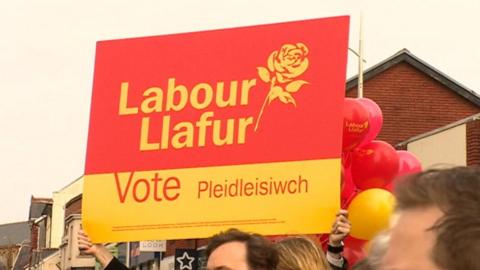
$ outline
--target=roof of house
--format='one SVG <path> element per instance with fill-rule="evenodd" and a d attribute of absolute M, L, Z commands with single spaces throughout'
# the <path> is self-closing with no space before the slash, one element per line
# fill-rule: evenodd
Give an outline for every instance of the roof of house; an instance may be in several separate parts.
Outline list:
<path fill-rule="evenodd" d="M 30 227 L 28 221 L 22 221 L 24 222 L 19 222 L 4 224 L 0 224 L 0 246 L 10 246 L 14 245 L 23 244 L 30 241 Z"/>
<path fill-rule="evenodd" d="M 57 191 L 53 192 L 56 193 L 60 192 L 68 188 L 79 181 L 83 180 L 81 179 L 84 178 L 84 175 L 83 175 L 79 177 L 69 183 Z"/>
<path fill-rule="evenodd" d="M 416 56 L 406 49 L 403 49 L 392 56 L 368 69 L 364 73 L 364 81 L 366 81 L 380 73 L 400 63 L 405 62 L 411 65 L 424 73 L 436 81 L 442 84 L 449 89 L 471 102 L 477 106 L 480 106 L 480 96 L 472 90 L 430 65 Z M 348 90 L 354 88 L 358 83 L 358 75 L 347 80 L 347 84 L 346 89 Z"/>
<path fill-rule="evenodd" d="M 51 214 L 51 209 L 53 202 L 54 201 L 50 198 L 36 198 L 32 196 L 31 199 L 30 209 L 29 214 L 29 219 L 34 219 L 46 214 Z"/>
<path fill-rule="evenodd" d="M 420 140 L 442 132 L 470 122 L 475 121 L 480 121 L 480 113 L 473 115 L 459 120 L 455 122 L 449 124 L 430 131 L 425 133 L 420 134 L 403 141 L 394 145 L 397 147 L 401 147 L 407 145 L 412 142 Z"/>

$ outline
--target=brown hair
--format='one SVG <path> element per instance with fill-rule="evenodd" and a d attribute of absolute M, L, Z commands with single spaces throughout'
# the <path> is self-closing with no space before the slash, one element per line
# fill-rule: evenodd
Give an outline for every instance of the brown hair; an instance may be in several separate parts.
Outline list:
<path fill-rule="evenodd" d="M 431 228 L 437 235 L 432 255 L 434 262 L 443 269 L 478 269 L 480 262 L 480 168 L 455 167 L 450 169 L 440 170 L 431 170 L 408 177 L 397 186 L 395 190 L 398 210 L 435 206 L 439 208 L 444 214 Z"/>
<path fill-rule="evenodd" d="M 275 244 L 279 254 L 279 262 L 277 266 L 277 270 L 330 270 L 330 268 L 324 254 L 323 250 L 312 240 L 306 237 L 289 237 Z"/>
<path fill-rule="evenodd" d="M 213 236 L 206 249 L 207 260 L 214 250 L 224 244 L 232 242 L 238 242 L 245 243 L 247 248 L 247 261 L 250 269 L 255 270 L 275 270 L 278 262 L 278 254 L 271 242 L 270 242 L 260 235 L 247 233 L 236 229 L 230 229 Z"/>

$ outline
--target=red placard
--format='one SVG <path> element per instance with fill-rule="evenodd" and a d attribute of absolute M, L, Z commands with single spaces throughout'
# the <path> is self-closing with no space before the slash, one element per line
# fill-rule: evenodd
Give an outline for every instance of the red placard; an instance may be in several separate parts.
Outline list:
<path fill-rule="evenodd" d="M 341 150 L 341 103 L 345 82 L 348 23 L 348 17 L 339 17 L 330 19 L 306 21 L 164 36 L 98 42 L 86 165 L 86 174 L 144 170 L 283 161 L 305 160 L 338 157 Z M 153 142 L 161 141 L 163 118 L 170 115 L 171 129 L 177 122 L 187 121 L 196 122 L 204 111 L 214 111 L 213 120 L 220 120 L 223 132 L 226 126 L 226 119 L 235 118 L 257 117 L 269 90 L 269 84 L 261 81 L 257 73 L 257 67 L 266 66 L 269 54 L 287 44 L 295 44 L 301 42 L 308 47 L 309 68 L 302 76 L 302 80 L 309 81 L 294 96 L 297 105 L 274 102 L 265 108 L 257 133 L 252 126 L 247 127 L 244 144 L 231 144 L 220 147 L 213 144 L 210 136 L 206 136 L 205 146 L 198 147 L 198 127 L 195 131 L 194 147 L 175 149 L 170 145 L 167 149 L 144 151 L 139 150 L 142 117 L 148 117 L 150 121 L 149 140 Z M 230 95 L 232 81 L 237 83 L 236 105 L 220 108 L 214 102 L 202 111 L 187 104 L 182 111 L 165 111 L 165 104 L 159 113 L 143 114 L 139 108 L 139 114 L 118 116 L 121 83 L 128 83 L 128 106 L 139 107 L 144 99 L 143 92 L 150 87 L 159 87 L 167 97 L 168 83 L 174 77 L 175 86 L 183 85 L 190 91 L 198 83 L 208 83 L 218 94 L 218 83 L 223 82 L 225 98 Z M 248 90 L 247 105 L 241 105 L 242 83 L 246 81 L 256 80 L 256 84 Z M 175 131 L 170 130 L 170 139 Z"/>

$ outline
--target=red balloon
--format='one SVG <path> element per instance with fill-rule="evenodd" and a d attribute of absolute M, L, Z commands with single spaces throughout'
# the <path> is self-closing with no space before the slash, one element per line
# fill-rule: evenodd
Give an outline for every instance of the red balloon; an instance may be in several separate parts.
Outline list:
<path fill-rule="evenodd" d="M 360 145 L 364 145 L 370 142 L 376 138 L 380 132 L 383 124 L 383 114 L 380 108 L 377 103 L 376 104 L 373 100 L 366 98 L 359 98 L 359 102 L 365 107 L 369 114 L 369 129 L 364 139 Z"/>
<path fill-rule="evenodd" d="M 347 260 L 349 265 L 352 266 L 357 262 L 362 259 L 364 259 L 367 255 L 365 251 L 364 250 L 364 246 L 367 242 L 367 241 L 354 238 L 349 236 L 344 241 L 345 246 L 344 249 L 343 255 Z"/>
<path fill-rule="evenodd" d="M 394 190 L 394 186 L 401 181 L 411 174 L 418 173 L 422 171 L 422 167 L 420 162 L 413 153 L 407 151 L 401 150 L 396 151 L 399 158 L 399 169 L 397 175 L 394 180 L 383 188 L 393 193 Z"/>
<path fill-rule="evenodd" d="M 365 137 L 369 129 L 369 114 L 367 110 L 358 99 L 349 98 L 345 98 L 344 105 L 344 113 L 343 136 L 343 142 L 342 144 L 344 152 L 349 151 L 353 149 L 361 143 Z"/>
<path fill-rule="evenodd" d="M 326 252 L 328 243 L 329 241 L 329 234 L 317 234 L 316 237 L 317 239 L 321 245 L 323 250 Z"/>
<path fill-rule="evenodd" d="M 347 208 L 350 202 L 355 196 L 356 192 L 356 188 L 351 176 L 351 153 L 349 152 L 347 153 L 343 153 L 342 157 L 341 178 L 341 204 L 342 208 Z"/>
<path fill-rule="evenodd" d="M 363 190 L 371 188 L 381 188 L 390 183 L 395 175 L 398 173 L 399 163 L 399 158 L 394 148 L 386 142 L 375 140 L 367 144 L 354 150 L 352 154 L 352 167 L 351 165 L 352 178 L 357 188 Z"/>
<path fill-rule="evenodd" d="M 341 199 L 341 204 L 342 208 L 347 208 L 352 199 L 354 198 L 357 192 L 356 191 L 355 185 L 352 180 L 350 171 L 349 173 L 348 171 L 342 180 Z"/>
<path fill-rule="evenodd" d="M 392 193 L 394 193 L 395 183 L 396 183 L 396 179 L 395 179 L 388 184 L 383 187 L 382 188 Z"/>
<path fill-rule="evenodd" d="M 416 156 L 412 153 L 407 151 L 401 150 L 397 150 L 399 151 L 396 151 L 399 158 L 399 168 L 398 172 L 397 177 L 420 172 L 422 171 L 422 167 L 420 162 Z"/>

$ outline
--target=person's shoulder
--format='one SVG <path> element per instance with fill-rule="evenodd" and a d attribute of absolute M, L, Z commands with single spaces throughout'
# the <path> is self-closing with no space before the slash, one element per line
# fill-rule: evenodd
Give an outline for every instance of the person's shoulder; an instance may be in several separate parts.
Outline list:
<path fill-rule="evenodd" d="M 116 258 L 114 257 L 110 262 L 105 268 L 105 270 L 128 270 L 128 267 L 127 267 Z"/>

